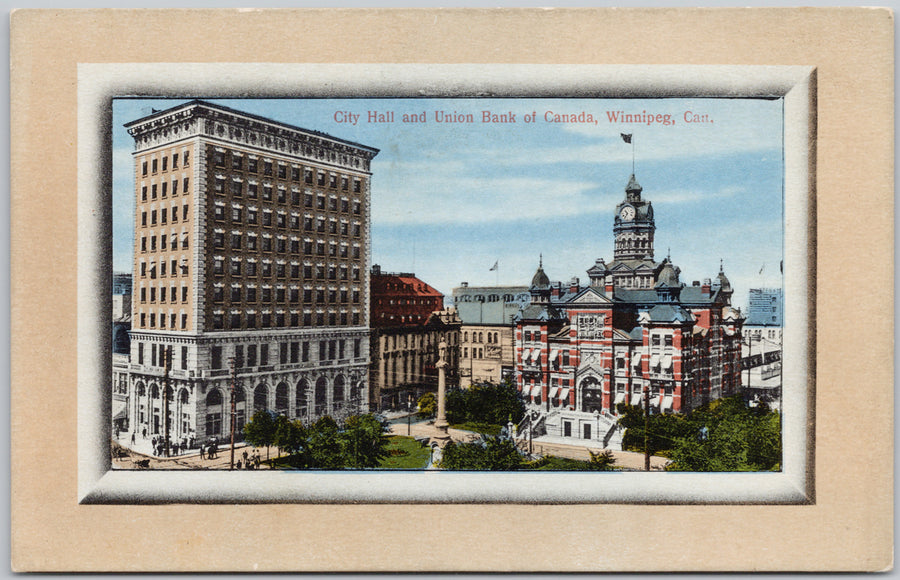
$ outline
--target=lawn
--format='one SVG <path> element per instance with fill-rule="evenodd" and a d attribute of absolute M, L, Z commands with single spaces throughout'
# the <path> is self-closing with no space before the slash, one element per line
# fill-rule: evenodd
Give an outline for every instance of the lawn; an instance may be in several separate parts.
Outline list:
<path fill-rule="evenodd" d="M 428 464 L 430 457 L 430 450 L 428 446 L 423 446 L 413 438 L 404 436 L 391 436 L 389 439 L 390 443 L 387 449 L 389 454 L 386 458 L 382 460 L 379 468 L 384 469 L 424 469 Z"/>
<path fill-rule="evenodd" d="M 500 425 L 487 423 L 469 422 L 458 424 L 454 424 L 450 425 L 451 428 L 483 434 L 487 435 L 498 436 L 502 428 Z"/>

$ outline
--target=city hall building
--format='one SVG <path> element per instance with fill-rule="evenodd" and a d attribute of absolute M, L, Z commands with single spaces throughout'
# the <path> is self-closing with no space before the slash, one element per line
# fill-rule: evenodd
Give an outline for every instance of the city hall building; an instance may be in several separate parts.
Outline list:
<path fill-rule="evenodd" d="M 232 363 L 235 369 L 236 433 L 260 408 L 308 422 L 326 414 L 337 416 L 367 411 L 369 222 L 370 166 L 377 149 L 203 101 L 196 100 L 129 122 L 126 127 L 134 140 L 135 227 L 131 343 L 125 428 L 139 437 L 165 433 L 165 352 L 172 352 L 167 390 L 171 440 L 220 438 L 230 434 Z"/>
<path fill-rule="evenodd" d="M 719 398 L 740 393 L 742 313 L 731 306 L 732 287 L 721 266 L 717 277 L 688 285 L 680 282 L 680 269 L 667 257 L 659 262 L 654 259 L 655 224 L 651 202 L 641 197 L 642 189 L 632 174 L 624 200 L 617 205 L 613 228 L 615 247 L 613 259 L 609 264 L 599 258 L 587 272 L 590 284 L 582 287 L 576 278 L 570 284 L 551 283 L 540 262 L 530 286 L 530 303 L 515 316 L 516 382 L 532 413 L 533 433 L 585 440 L 610 448 L 621 444 L 621 435 L 616 425 L 617 404 L 648 405 L 654 413 L 683 413 Z"/>

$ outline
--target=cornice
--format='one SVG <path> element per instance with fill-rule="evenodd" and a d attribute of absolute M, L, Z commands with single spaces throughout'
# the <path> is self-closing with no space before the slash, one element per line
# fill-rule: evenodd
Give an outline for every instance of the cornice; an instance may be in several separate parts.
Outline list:
<path fill-rule="evenodd" d="M 371 173 L 370 163 L 379 150 L 330 136 L 324 133 L 299 128 L 202 104 L 195 104 L 177 108 L 128 124 L 127 131 L 135 139 L 135 153 L 192 137 L 202 137 L 219 140 L 226 144 L 238 145 L 259 150 L 263 154 L 267 153 L 304 162 L 332 165 L 354 171 Z"/>

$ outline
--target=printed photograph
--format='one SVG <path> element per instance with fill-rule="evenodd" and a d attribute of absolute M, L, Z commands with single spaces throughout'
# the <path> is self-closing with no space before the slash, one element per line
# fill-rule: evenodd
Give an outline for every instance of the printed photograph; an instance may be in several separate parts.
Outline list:
<path fill-rule="evenodd" d="M 784 98 L 443 98 L 187 99 L 121 97 L 112 99 L 112 295 L 111 453 L 113 470 L 338 470 L 555 471 L 778 472 L 782 467 L 782 391 L 807 387 L 782 381 L 785 163 Z"/>

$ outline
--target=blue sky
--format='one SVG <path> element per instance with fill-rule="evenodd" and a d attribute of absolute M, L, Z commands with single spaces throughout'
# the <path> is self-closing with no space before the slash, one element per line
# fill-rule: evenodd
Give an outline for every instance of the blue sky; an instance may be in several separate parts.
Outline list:
<path fill-rule="evenodd" d="M 412 271 L 448 296 L 458 283 L 528 285 L 543 252 L 545 270 L 552 280 L 587 279 L 586 271 L 598 257 L 612 260 L 614 211 L 632 171 L 632 146 L 621 140 L 620 133 L 633 133 L 636 176 L 643 189 L 642 196 L 654 204 L 656 223 L 656 259 L 663 259 L 669 250 L 686 283 L 717 275 L 720 259 L 735 288 L 734 304 L 745 309 L 749 287 L 782 287 L 779 263 L 783 254 L 783 202 L 782 101 L 738 99 L 517 99 L 217 99 L 213 102 L 381 149 L 372 166 L 372 260 L 388 271 Z M 147 114 L 185 102 L 177 99 L 116 99 L 113 108 L 113 260 L 116 271 L 130 271 L 133 234 L 133 142 L 122 125 Z M 675 124 L 610 123 L 607 112 L 670 114 Z M 547 111 L 566 114 L 591 113 L 597 123 L 561 123 L 545 121 Z M 435 123 L 435 111 L 472 113 L 474 123 Z M 483 111 L 515 114 L 516 123 L 482 123 Z M 368 123 L 368 111 L 394 111 L 394 123 Z M 403 123 L 402 114 L 425 112 L 426 123 Z M 708 115 L 712 122 L 685 123 L 685 112 Z M 341 121 L 343 111 L 360 115 L 356 125 Z M 499 260 L 499 272 L 488 271 Z M 524 119 L 536 112 L 533 122 Z"/>

